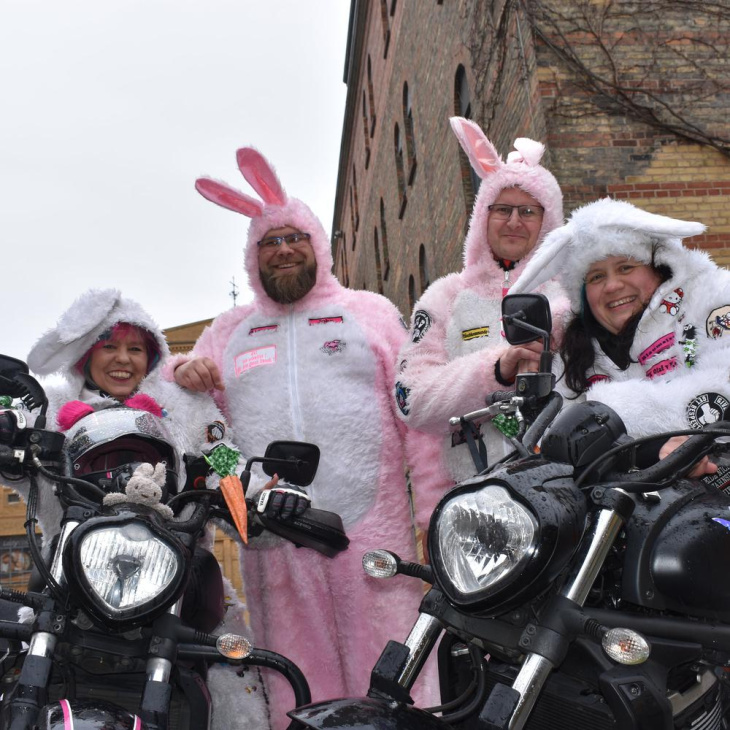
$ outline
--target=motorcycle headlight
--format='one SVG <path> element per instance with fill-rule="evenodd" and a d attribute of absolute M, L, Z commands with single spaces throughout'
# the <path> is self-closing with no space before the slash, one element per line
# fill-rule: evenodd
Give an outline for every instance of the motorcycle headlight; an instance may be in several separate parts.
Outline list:
<path fill-rule="evenodd" d="M 81 594 L 80 605 L 93 616 L 108 626 L 123 629 L 148 621 L 164 611 L 178 596 L 182 589 L 187 563 L 187 550 L 177 538 L 150 519 L 133 513 L 123 513 L 116 516 L 94 518 L 82 524 L 74 530 L 64 552 L 64 571 L 71 587 Z"/>
<path fill-rule="evenodd" d="M 491 485 L 475 491 L 462 492 L 442 503 L 430 542 L 435 572 L 444 590 L 456 603 L 469 604 L 492 595 L 518 575 L 534 553 L 539 537 L 538 523 L 532 513 L 522 504 L 514 499 L 508 490 L 501 486 Z"/>

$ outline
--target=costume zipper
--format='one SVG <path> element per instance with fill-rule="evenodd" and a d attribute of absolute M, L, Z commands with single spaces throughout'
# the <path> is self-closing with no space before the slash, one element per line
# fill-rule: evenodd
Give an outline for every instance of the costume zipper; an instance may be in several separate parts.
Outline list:
<path fill-rule="evenodd" d="M 291 397 L 291 413 L 294 436 L 295 440 L 303 440 L 300 405 L 298 388 L 297 353 L 294 310 L 291 304 L 288 315 L 289 321 L 288 332 L 289 346 L 289 381 Z"/>

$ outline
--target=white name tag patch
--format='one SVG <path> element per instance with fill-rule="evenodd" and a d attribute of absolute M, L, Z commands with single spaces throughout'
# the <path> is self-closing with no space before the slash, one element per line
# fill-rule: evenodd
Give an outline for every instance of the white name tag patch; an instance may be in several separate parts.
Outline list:
<path fill-rule="evenodd" d="M 239 354 L 235 357 L 234 364 L 235 376 L 239 377 L 246 372 L 256 367 L 275 364 L 276 360 L 276 345 L 271 345 L 250 350 Z"/>

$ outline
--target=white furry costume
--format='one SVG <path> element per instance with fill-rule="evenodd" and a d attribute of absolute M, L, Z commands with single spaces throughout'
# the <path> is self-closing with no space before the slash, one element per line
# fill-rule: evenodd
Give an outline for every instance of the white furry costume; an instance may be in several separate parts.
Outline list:
<path fill-rule="evenodd" d="M 370 671 L 389 639 L 403 640 L 416 617 L 422 591 L 418 581 L 402 577 L 385 582 L 365 576 L 361 564 L 363 552 L 376 547 L 389 547 L 410 561 L 416 557 L 404 472 L 401 428 L 394 413 L 390 394 L 396 354 L 406 335 L 396 308 L 384 296 L 344 288 L 333 275 L 330 242 L 319 220 L 303 202 L 288 197 L 266 159 L 249 147 L 237 152 L 238 166 L 263 203 L 211 179 L 198 180 L 197 189 L 213 202 L 252 218 L 246 246 L 245 263 L 255 302 L 221 314 L 199 338 L 192 355 L 211 357 L 220 369 L 226 390 L 215 396 L 234 430 L 235 438 L 248 454 L 262 456 L 268 443 L 281 438 L 317 443 L 322 455 L 316 479 L 307 490 L 314 507 L 340 513 L 351 544 L 333 560 L 270 535 L 258 539 L 243 553 L 245 588 L 255 635 L 262 646 L 285 654 L 300 666 L 311 686 L 314 701 L 366 692 Z M 278 303 L 267 296 L 260 281 L 257 243 L 269 230 L 289 225 L 309 234 L 317 266 L 316 281 L 309 293 L 291 305 Z M 283 712 L 292 707 L 292 695 L 272 676 L 272 712 L 277 728 L 288 724 Z"/>
<path fill-rule="evenodd" d="M 539 240 L 563 221 L 562 194 L 553 174 L 538 164 L 545 149 L 541 143 L 523 138 L 515 140 L 516 151 L 510 153 L 505 164 L 477 124 L 460 118 L 451 118 L 452 127 L 476 171 L 482 179 L 464 245 L 464 270 L 441 278 L 432 284 L 415 305 L 411 325 L 411 336 L 400 352 L 395 396 L 401 417 L 410 428 L 406 438 L 406 453 L 414 488 L 417 522 L 425 529 L 435 505 L 448 487 L 475 473 L 475 467 L 462 434 L 452 433 L 449 418 L 482 408 L 489 393 L 508 388 L 495 380 L 495 364 L 508 347 L 501 331 L 501 301 L 510 284 L 520 277 L 529 256 L 506 273 L 495 260 L 487 236 L 489 209 L 504 188 L 518 187 L 535 198 L 545 208 Z M 484 425 L 483 430 L 490 464 L 504 456 L 512 445 L 491 425 Z M 543 291 L 551 300 L 556 320 L 567 305 L 558 284 L 550 283 Z"/>
<path fill-rule="evenodd" d="M 58 428 L 57 415 L 60 408 L 69 401 L 80 400 L 97 410 L 118 406 L 119 402 L 85 386 L 85 377 L 75 366 L 104 333 L 119 323 L 127 323 L 142 328 L 154 336 L 162 362 L 169 356 L 169 349 L 161 329 L 137 303 L 121 296 L 118 290 L 89 290 L 73 303 L 54 328 L 42 336 L 29 353 L 28 364 L 33 372 L 42 375 L 60 373 L 67 382 L 46 388 L 49 401 L 46 428 L 53 430 Z M 207 426 L 214 422 L 225 422 L 218 408 L 208 395 L 191 393 L 160 377 L 161 368 L 156 367 L 143 380 L 136 392 L 150 395 L 164 410 L 164 422 L 174 440 L 173 444 L 180 458 L 176 471 L 182 484 L 185 478 L 182 453 L 199 455 L 206 440 Z M 239 679 L 231 667 L 215 666 L 209 671 L 208 684 L 214 702 L 212 727 L 216 730 L 226 730 L 239 721 L 241 727 L 268 728 L 267 708 L 256 680 Z M 39 523 L 46 542 L 59 532 L 62 510 L 49 485 L 39 490 Z M 229 582 L 224 578 L 224 588 L 230 609 L 220 630 L 248 634 L 242 616 L 245 610 Z M 12 484 L 23 496 L 27 496 L 27 483 Z M 236 692 L 230 691 L 232 684 L 237 687 Z"/>
<path fill-rule="evenodd" d="M 646 212 L 628 203 L 605 198 L 574 211 L 566 225 L 551 234 L 525 271 L 518 285 L 526 290 L 538 285 L 548 276 L 560 275 L 570 296 L 575 316 L 580 316 L 583 283 L 590 264 L 611 256 L 624 255 L 645 263 L 652 263 L 652 245 L 659 244 L 653 263 L 668 266 L 673 276 L 657 288 L 639 322 L 630 351 L 631 363 L 623 372 L 604 353 L 594 339 L 595 365 L 587 374 L 592 385 L 587 393 L 588 398 L 605 403 L 617 411 L 632 436 L 642 436 L 673 429 L 694 428 L 722 419 L 730 419 L 730 272 L 716 266 L 705 252 L 684 248 L 681 238 L 700 234 L 705 226 Z"/>

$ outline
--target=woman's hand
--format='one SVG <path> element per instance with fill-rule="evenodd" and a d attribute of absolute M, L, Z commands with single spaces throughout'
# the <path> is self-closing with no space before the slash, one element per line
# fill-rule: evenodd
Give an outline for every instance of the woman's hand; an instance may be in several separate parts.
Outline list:
<path fill-rule="evenodd" d="M 499 360 L 499 371 L 503 379 L 507 381 L 513 380 L 518 373 L 529 372 L 537 372 L 539 369 L 540 356 L 543 351 L 543 347 L 542 342 L 535 341 L 523 345 L 511 346 L 503 353 Z"/>
<path fill-rule="evenodd" d="M 213 388 L 223 391 L 225 388 L 218 367 L 212 359 L 204 357 L 194 358 L 177 367 L 174 372 L 174 378 L 176 383 L 186 389 L 199 392 L 207 392 Z"/>
<path fill-rule="evenodd" d="M 701 459 L 687 475 L 689 478 L 698 478 L 707 475 L 716 473 L 719 467 L 708 459 L 710 458 L 706 456 Z M 659 452 L 659 456 L 660 460 L 665 458 L 687 440 L 689 436 L 676 436 L 670 438 L 664 443 Z"/>

